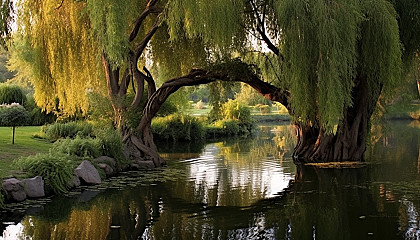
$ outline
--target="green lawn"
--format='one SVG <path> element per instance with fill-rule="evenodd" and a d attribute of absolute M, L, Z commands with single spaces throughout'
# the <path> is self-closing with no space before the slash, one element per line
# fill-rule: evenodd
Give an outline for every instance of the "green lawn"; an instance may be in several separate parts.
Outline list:
<path fill-rule="evenodd" d="M 26 156 L 33 155 L 39 153 L 48 152 L 48 150 L 52 145 L 52 143 L 41 139 L 38 139 L 31 137 L 35 134 L 39 134 L 41 127 L 37 126 L 30 126 L 26 127 L 20 127 L 16 128 L 15 139 L 15 144 L 11 145 L 12 139 L 12 129 L 8 127 L 0 127 L 0 179 L 10 175 L 15 174 L 17 169 L 12 164 L 13 160 L 18 158 L 22 156 Z"/>

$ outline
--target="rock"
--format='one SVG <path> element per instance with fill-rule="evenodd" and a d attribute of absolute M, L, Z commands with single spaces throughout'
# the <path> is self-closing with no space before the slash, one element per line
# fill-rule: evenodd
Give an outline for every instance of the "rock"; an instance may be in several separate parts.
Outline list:
<path fill-rule="evenodd" d="M 135 163 L 138 167 L 138 169 L 143 170 L 147 170 L 154 169 L 155 167 L 153 161 L 136 161 Z"/>
<path fill-rule="evenodd" d="M 108 165 L 114 169 L 115 171 L 117 164 L 114 158 L 113 158 L 106 156 L 101 156 L 99 157 L 95 159 L 94 158 L 94 162 L 99 164 L 100 163 L 104 163 Z"/>
<path fill-rule="evenodd" d="M 27 197 L 32 198 L 36 198 L 43 197 L 45 196 L 44 187 L 44 182 L 41 176 L 36 176 L 36 177 L 28 179 L 24 179 L 22 182 L 24 183 L 24 189 L 27 196 Z"/>
<path fill-rule="evenodd" d="M 75 188 L 80 186 L 81 184 L 79 177 L 75 176 L 73 176 L 73 178 L 68 184 L 69 187 L 71 188 Z"/>
<path fill-rule="evenodd" d="M 97 170 L 89 161 L 85 160 L 74 170 L 74 174 L 86 183 L 89 184 L 99 184 L 101 183 L 101 179 Z"/>
<path fill-rule="evenodd" d="M 103 169 L 107 177 L 108 176 L 112 176 L 114 173 L 114 169 L 107 164 L 105 163 L 99 163 L 98 166 L 99 168 Z"/>
<path fill-rule="evenodd" d="M 24 186 L 23 182 L 15 178 L 11 178 L 9 179 L 3 180 L 2 184 L 2 188 L 6 191 L 6 196 L 8 200 L 12 200 L 20 202 L 25 200 L 26 198 L 26 194 L 24 190 Z"/>

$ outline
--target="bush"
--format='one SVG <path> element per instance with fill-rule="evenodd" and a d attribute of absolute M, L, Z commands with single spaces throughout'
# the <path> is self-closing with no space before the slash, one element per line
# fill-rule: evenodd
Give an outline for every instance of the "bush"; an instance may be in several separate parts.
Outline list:
<path fill-rule="evenodd" d="M 92 125 L 86 122 L 70 122 L 66 123 L 56 123 L 49 125 L 43 126 L 41 131 L 44 133 L 46 138 L 52 141 L 55 141 L 61 138 L 75 138 L 76 136 L 87 137 L 91 137 L 93 134 L 93 129 Z"/>
<path fill-rule="evenodd" d="M 7 104 L 18 103 L 22 105 L 26 104 L 26 97 L 23 92 L 22 88 L 18 86 L 5 84 L 1 84 L 0 87 L 0 104 Z"/>
<path fill-rule="evenodd" d="M 101 153 L 106 156 L 112 157 L 121 163 L 124 159 L 122 150 L 123 146 L 121 137 L 119 133 L 115 130 L 111 128 L 102 128 L 94 131 L 99 144 Z"/>
<path fill-rule="evenodd" d="M 206 137 L 210 138 L 231 136 L 244 135 L 248 135 L 252 132 L 253 128 L 254 125 L 243 124 L 241 123 L 237 120 L 226 119 L 224 120 L 219 120 L 215 122 L 206 129 Z"/>
<path fill-rule="evenodd" d="M 39 154 L 32 156 L 26 157 L 22 157 L 14 163 L 22 170 L 27 172 L 33 176 L 41 176 L 45 182 L 45 189 L 47 193 L 62 193 L 68 191 L 68 184 L 73 178 L 73 169 L 77 166 L 77 162 L 73 161 L 71 157 L 68 155 L 60 153 L 54 153 L 51 151 L 46 154 Z"/>
<path fill-rule="evenodd" d="M 55 122 L 57 118 L 52 112 L 48 113 L 48 114 L 39 107 L 36 104 L 33 98 L 34 97 L 27 97 L 27 101 L 26 102 L 25 107 L 29 113 L 30 120 L 28 124 L 35 126 L 40 126 L 46 124 Z"/>
<path fill-rule="evenodd" d="M 197 118 L 186 115 L 177 114 L 173 114 L 165 117 L 158 117 L 153 119 L 152 124 L 152 131 L 155 137 L 156 138 L 162 140 L 171 140 L 175 141 L 182 140 L 187 140 L 200 139 L 204 138 L 205 131 L 202 124 Z"/>
<path fill-rule="evenodd" d="M 240 123 L 249 124 L 247 123 L 252 123 L 252 119 L 251 114 L 249 107 L 242 104 L 238 101 L 229 99 L 227 102 L 222 105 L 222 119 L 238 120 Z"/>
<path fill-rule="evenodd" d="M 75 139 L 65 138 L 67 139 L 60 139 L 55 142 L 51 150 L 55 152 L 66 154 L 70 156 L 82 158 L 95 158 L 101 156 L 102 152 L 101 151 L 101 141 L 97 139 L 87 138 L 82 138 L 77 135 Z"/>

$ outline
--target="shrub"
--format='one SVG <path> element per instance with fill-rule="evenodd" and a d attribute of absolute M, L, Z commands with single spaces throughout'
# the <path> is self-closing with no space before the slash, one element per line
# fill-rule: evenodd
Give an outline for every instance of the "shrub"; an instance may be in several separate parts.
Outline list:
<path fill-rule="evenodd" d="M 48 113 L 48 114 L 39 107 L 36 104 L 33 98 L 34 97 L 27 97 L 27 101 L 26 102 L 25 107 L 29 113 L 30 120 L 28 124 L 36 126 L 40 126 L 45 124 L 54 122 L 57 118 L 52 112 Z"/>
<path fill-rule="evenodd" d="M 222 119 L 226 119 L 237 120 L 241 123 L 248 124 L 248 123 L 252 123 L 252 119 L 251 114 L 249 107 L 242 104 L 238 101 L 229 99 L 227 102 L 222 105 Z"/>
<path fill-rule="evenodd" d="M 45 189 L 47 193 L 61 193 L 66 192 L 68 188 L 68 184 L 73 178 L 73 169 L 77 166 L 77 162 L 73 161 L 69 155 L 64 154 L 50 151 L 49 153 L 45 154 L 39 154 L 32 156 L 26 157 L 22 157 L 14 163 L 22 170 L 27 172 L 33 176 L 41 176 L 45 182 Z"/>
<path fill-rule="evenodd" d="M 87 137 L 91 137 L 93 134 L 93 129 L 92 125 L 86 122 L 70 122 L 66 123 L 56 123 L 49 125 L 43 126 L 41 131 L 44 133 L 46 138 L 52 141 L 55 141 L 61 138 L 75 138 L 76 136 Z"/>
<path fill-rule="evenodd" d="M 239 122 L 240 121 L 234 120 L 217 120 L 213 125 L 217 128 L 222 129 L 222 134 L 227 136 L 228 135 L 238 135 L 240 131 Z"/>
<path fill-rule="evenodd" d="M 51 150 L 55 152 L 66 154 L 72 156 L 83 158 L 95 158 L 100 156 L 102 152 L 101 151 L 101 141 L 97 139 L 87 138 L 82 138 L 77 135 L 75 139 L 65 138 L 67 139 L 60 139 L 55 142 Z"/>
<path fill-rule="evenodd" d="M 100 128 L 102 129 L 97 129 L 96 128 L 95 133 L 102 155 L 112 157 L 121 163 L 124 159 L 122 150 L 123 146 L 121 137 L 119 133 L 115 130 L 111 128 Z"/>
<path fill-rule="evenodd" d="M 1 84 L 0 87 L 0 104 L 5 104 L 18 103 L 24 105 L 26 101 L 26 97 L 23 92 L 22 88 L 19 88 L 21 87 L 15 85 Z"/>
<path fill-rule="evenodd" d="M 157 139 L 166 140 L 171 140 L 175 141 L 179 140 L 183 140 L 202 139 L 204 136 L 204 129 L 201 122 L 197 118 L 186 115 L 177 114 L 173 114 L 165 117 L 158 117 L 152 120 L 152 130 L 154 135 Z"/>

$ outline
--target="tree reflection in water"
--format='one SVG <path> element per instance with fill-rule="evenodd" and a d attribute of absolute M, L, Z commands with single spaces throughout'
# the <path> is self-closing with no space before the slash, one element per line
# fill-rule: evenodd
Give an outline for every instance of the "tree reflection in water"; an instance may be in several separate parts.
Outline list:
<path fill-rule="evenodd" d="M 151 184 L 142 184 L 139 176 L 139 186 L 126 187 L 122 190 L 110 189 L 101 192 L 91 201 L 81 202 L 76 198 L 60 198 L 45 206 L 45 210 L 35 215 L 28 215 L 22 220 L 23 228 L 20 236 L 35 239 L 243 239 L 419 239 L 420 177 L 418 172 L 419 152 L 419 127 L 402 122 L 387 127 L 385 132 L 378 134 L 366 153 L 367 167 L 358 169 L 319 169 L 312 167 L 295 166 L 290 158 L 293 145 L 291 129 L 286 126 L 268 130 L 256 139 L 239 139 L 213 143 L 202 147 L 199 153 L 190 154 L 189 158 L 179 158 L 181 153 L 164 152 L 170 161 L 166 172 L 182 172 L 175 179 Z M 295 180 L 289 185 L 295 175 Z"/>

